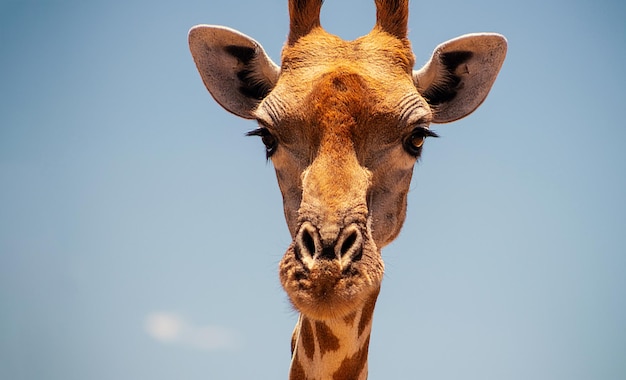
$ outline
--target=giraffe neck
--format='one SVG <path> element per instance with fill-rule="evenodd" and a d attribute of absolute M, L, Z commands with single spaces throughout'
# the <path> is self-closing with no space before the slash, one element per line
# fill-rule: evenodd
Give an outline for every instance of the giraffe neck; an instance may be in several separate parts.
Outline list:
<path fill-rule="evenodd" d="M 289 380 L 325 380 L 329 379 L 338 380 L 346 379 L 363 380 L 367 379 L 368 369 L 367 360 L 373 313 L 377 295 L 377 291 L 365 304 L 363 308 L 337 319 L 315 320 L 301 314 L 294 330 L 292 341 L 292 357 Z"/>

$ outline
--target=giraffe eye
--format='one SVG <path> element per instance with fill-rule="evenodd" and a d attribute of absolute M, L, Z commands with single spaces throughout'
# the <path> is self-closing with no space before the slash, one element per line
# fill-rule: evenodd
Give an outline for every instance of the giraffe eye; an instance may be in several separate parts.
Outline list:
<path fill-rule="evenodd" d="M 262 141 L 265 146 L 266 152 L 266 158 L 269 159 L 275 152 L 278 145 L 278 141 L 274 135 L 265 127 L 261 127 L 247 133 L 246 136 L 260 136 Z"/>
<path fill-rule="evenodd" d="M 265 146 L 266 150 L 266 154 L 267 158 L 271 157 L 274 153 L 276 149 L 278 144 L 276 138 L 269 132 L 261 137 L 262 141 Z"/>
<path fill-rule="evenodd" d="M 412 148 L 416 149 L 421 148 L 424 142 L 425 138 L 425 136 L 416 135 L 412 135 L 411 138 L 410 144 Z"/>
<path fill-rule="evenodd" d="M 427 136 L 428 137 L 438 137 L 438 135 L 425 127 L 416 127 L 409 136 L 404 142 L 404 147 L 407 152 L 413 156 L 418 157 L 421 153 L 422 147 Z"/>

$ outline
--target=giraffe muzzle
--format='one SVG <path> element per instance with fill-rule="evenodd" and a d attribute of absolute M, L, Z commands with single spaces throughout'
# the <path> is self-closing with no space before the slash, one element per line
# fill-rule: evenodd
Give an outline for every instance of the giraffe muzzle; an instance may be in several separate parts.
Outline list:
<path fill-rule="evenodd" d="M 303 221 L 279 265 L 281 282 L 293 305 L 300 311 L 313 318 L 321 319 L 344 316 L 360 304 L 371 294 L 379 289 L 384 269 L 384 263 L 367 227 L 366 219 L 352 215 L 347 223 L 321 219 L 326 223 L 318 223 L 320 219 L 312 218 Z M 354 220 L 365 219 L 361 223 Z"/>

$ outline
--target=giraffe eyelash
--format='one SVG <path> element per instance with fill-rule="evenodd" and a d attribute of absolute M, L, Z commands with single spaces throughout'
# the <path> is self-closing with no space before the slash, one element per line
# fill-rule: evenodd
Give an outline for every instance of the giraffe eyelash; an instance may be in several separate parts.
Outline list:
<path fill-rule="evenodd" d="M 275 152 L 278 145 L 278 141 L 270 131 L 265 127 L 260 127 L 247 133 L 246 132 L 246 136 L 259 136 L 265 146 L 266 150 L 266 159 L 270 160 L 269 159 Z"/>

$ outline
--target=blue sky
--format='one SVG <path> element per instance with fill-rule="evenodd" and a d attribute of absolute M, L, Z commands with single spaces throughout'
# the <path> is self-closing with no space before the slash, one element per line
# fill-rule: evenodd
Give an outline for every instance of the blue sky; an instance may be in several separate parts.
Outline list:
<path fill-rule="evenodd" d="M 203 87 L 188 50 L 186 36 L 189 27 L 201 23 L 229 25 L 257 39 L 276 62 L 287 31 L 286 1 L 30 1 L 4 0 L 0 10 L 0 379 L 213 379 L 286 378 L 289 361 L 289 339 L 296 318 L 278 282 L 277 264 L 289 242 L 276 180 L 258 139 L 243 137 L 256 124 L 232 116 L 218 106 Z M 400 237 L 383 252 L 387 270 L 375 317 L 370 353 L 370 379 L 622 379 L 626 377 L 626 133 L 623 122 L 626 48 L 626 6 L 621 1 L 467 1 L 411 2 L 410 35 L 419 64 L 426 62 L 435 45 L 467 32 L 495 31 L 509 39 L 508 57 L 487 101 L 471 116 L 453 124 L 433 126 L 442 138 L 429 141 L 412 183 L 407 221 Z M 327 0 L 321 22 L 330 31 L 350 40 L 367 33 L 374 23 L 374 1 Z"/>

